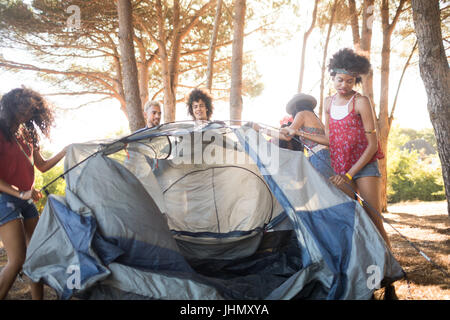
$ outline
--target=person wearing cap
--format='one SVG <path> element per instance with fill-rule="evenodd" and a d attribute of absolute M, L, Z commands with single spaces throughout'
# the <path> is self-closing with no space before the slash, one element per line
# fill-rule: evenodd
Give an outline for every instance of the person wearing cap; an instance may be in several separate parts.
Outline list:
<path fill-rule="evenodd" d="M 313 135 L 325 135 L 325 127 L 321 121 L 314 112 L 317 102 L 313 96 L 302 93 L 296 93 L 287 104 L 286 109 L 287 113 L 293 116 L 293 122 L 288 126 L 280 130 L 280 133 L 284 134 L 287 140 L 291 140 L 294 135 L 300 130 Z M 327 179 L 335 175 L 331 165 L 330 154 L 328 149 L 326 146 L 310 140 L 300 137 L 301 140 L 307 152 L 308 159 L 315 169 L 317 170 Z"/>
<path fill-rule="evenodd" d="M 161 107 L 160 102 L 152 100 L 148 100 L 144 106 L 144 115 L 146 119 L 147 128 L 151 128 L 155 127 L 159 125 L 161 120 Z"/>

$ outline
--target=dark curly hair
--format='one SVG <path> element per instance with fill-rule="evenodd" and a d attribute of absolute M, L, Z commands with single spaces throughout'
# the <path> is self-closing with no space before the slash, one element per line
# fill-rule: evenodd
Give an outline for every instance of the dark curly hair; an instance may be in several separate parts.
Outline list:
<path fill-rule="evenodd" d="M 45 137 L 49 138 L 50 134 L 50 129 L 54 121 L 54 116 L 53 111 L 44 98 L 39 93 L 27 88 L 18 88 L 12 90 L 1 97 L 0 106 L 0 129 L 4 135 L 7 141 L 12 141 L 15 134 L 18 133 L 22 134 L 24 138 L 36 148 L 39 148 L 39 137 L 37 131 L 37 127 Z M 18 123 L 19 119 L 19 115 L 27 114 L 31 117 L 24 123 Z M 18 125 L 22 125 L 17 128 L 13 128 Z"/>
<path fill-rule="evenodd" d="M 196 89 L 192 90 L 188 97 L 187 101 L 188 113 L 190 115 L 195 119 L 193 112 L 193 108 L 192 106 L 194 102 L 199 102 L 197 101 L 201 100 L 205 103 L 207 110 L 206 112 L 208 121 L 211 118 L 213 111 L 212 97 L 207 89 L 195 88 Z"/>
<path fill-rule="evenodd" d="M 295 151 L 304 151 L 304 147 L 300 140 L 296 139 L 292 139 L 289 141 L 279 139 L 279 146 L 280 148 L 289 149 Z M 290 120 L 288 123 L 284 124 L 281 125 L 281 128 L 288 127 L 293 123 Z"/>
<path fill-rule="evenodd" d="M 336 69 L 344 69 L 349 72 L 353 74 L 356 78 L 355 84 L 360 83 L 362 79 L 360 75 L 369 73 L 371 66 L 370 62 L 365 56 L 357 54 L 353 50 L 348 48 L 344 48 L 335 53 L 332 57 L 329 62 L 328 69 L 331 76 L 336 76 Z"/>

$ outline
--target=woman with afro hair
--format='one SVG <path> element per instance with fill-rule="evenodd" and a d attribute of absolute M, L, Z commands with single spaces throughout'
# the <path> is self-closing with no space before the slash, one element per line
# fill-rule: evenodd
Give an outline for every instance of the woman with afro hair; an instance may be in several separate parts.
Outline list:
<path fill-rule="evenodd" d="M 34 167 L 43 172 L 49 170 L 66 155 L 65 149 L 60 152 L 50 159 L 44 159 L 40 153 L 37 129 L 47 138 L 54 120 L 52 111 L 40 94 L 32 90 L 24 88 L 19 88 L 10 91 L 1 98 L 0 105 L 0 236 L 8 258 L 7 263 L 0 273 L 0 299 L 4 299 L 21 269 L 26 257 L 26 249 L 38 221 L 38 212 L 32 201 L 38 201 L 42 196 L 39 191 L 34 189 Z M 43 299 L 43 284 L 31 283 L 31 293 L 33 299 Z"/>
<path fill-rule="evenodd" d="M 369 60 L 365 57 L 356 53 L 352 49 L 345 48 L 334 54 L 330 60 L 328 67 L 336 93 L 325 100 L 325 135 L 316 135 L 303 131 L 288 132 L 288 134 L 296 134 L 304 138 L 329 146 L 332 166 L 336 174 L 330 178 L 331 182 L 351 196 L 353 195 L 344 184 L 348 184 L 366 200 L 370 207 L 365 209 L 389 247 L 390 243 L 380 215 L 381 205 L 380 192 L 381 182 L 377 159 L 381 159 L 383 155 L 379 147 L 378 143 L 374 113 L 368 98 L 355 91 L 354 87 L 362 81 L 361 75 L 367 74 L 371 67 Z"/>
<path fill-rule="evenodd" d="M 332 166 L 336 174 L 330 178 L 331 182 L 349 195 L 354 196 L 345 184 L 350 185 L 352 190 L 356 190 L 369 205 L 364 208 L 385 241 L 388 247 L 392 248 L 388 236 L 384 228 L 381 213 L 381 175 L 378 168 L 378 159 L 384 158 L 378 143 L 376 128 L 376 119 L 369 99 L 355 91 L 354 87 L 362 81 L 361 75 L 367 74 L 371 68 L 369 60 L 365 57 L 356 53 L 352 49 L 344 48 L 335 53 L 330 60 L 328 67 L 336 93 L 325 100 L 325 135 L 316 135 L 300 130 L 286 133 L 291 135 L 295 134 L 307 139 L 329 146 Z M 396 299 L 395 288 L 390 283 L 385 290 L 385 299 Z"/>

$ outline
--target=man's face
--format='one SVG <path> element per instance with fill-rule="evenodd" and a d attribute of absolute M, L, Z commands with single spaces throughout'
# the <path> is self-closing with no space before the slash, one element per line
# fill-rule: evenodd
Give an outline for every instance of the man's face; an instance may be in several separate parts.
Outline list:
<path fill-rule="evenodd" d="M 194 101 L 192 104 L 192 109 L 195 120 L 207 120 L 207 109 L 206 105 L 202 99 L 198 100 L 200 101 Z"/>
<path fill-rule="evenodd" d="M 151 128 L 152 127 L 158 126 L 160 124 L 161 116 L 161 111 L 159 106 L 153 106 L 147 111 L 146 115 L 147 121 L 147 127 Z"/>

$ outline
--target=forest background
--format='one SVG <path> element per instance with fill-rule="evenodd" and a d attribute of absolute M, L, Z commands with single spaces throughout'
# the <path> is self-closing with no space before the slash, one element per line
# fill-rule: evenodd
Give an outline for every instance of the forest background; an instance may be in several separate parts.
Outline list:
<path fill-rule="evenodd" d="M 312 0 L 295 2 L 279 0 L 249 1 L 167 1 L 131 0 L 137 75 L 141 105 L 148 100 L 158 100 L 164 105 L 163 116 L 165 121 L 189 119 L 184 101 L 187 93 L 195 87 L 209 87 L 215 99 L 213 120 L 242 119 L 277 126 L 285 114 L 285 104 L 297 91 L 312 94 L 318 99 L 317 113 L 322 116 L 322 98 L 334 92 L 326 67 L 331 54 L 344 47 L 351 47 L 367 55 L 374 69 L 361 90 L 370 97 L 377 115 L 381 142 L 387 156 L 382 166 L 385 180 L 385 204 L 407 200 L 444 200 L 445 196 L 441 162 L 437 152 L 438 147 L 427 107 L 427 94 L 420 74 L 417 38 L 414 27 L 411 1 L 360 0 Z M 44 150 L 49 155 L 70 143 L 121 136 L 141 126 L 143 114 L 131 117 L 126 103 L 125 82 L 119 37 L 117 8 L 115 1 L 52 1 L 48 0 L 20 1 L 1 0 L 0 5 L 0 94 L 22 85 L 41 91 L 56 106 L 57 118 L 51 141 L 44 141 Z M 233 72 L 237 8 L 244 5 L 242 41 L 241 78 L 238 82 Z M 442 41 L 448 53 L 448 30 L 449 2 L 439 1 L 439 13 L 435 18 L 442 27 Z M 63 172 L 60 165 L 44 175 L 37 172 L 36 186 L 41 187 Z M 64 180 L 59 180 L 49 188 L 50 193 L 64 194 Z M 241 99 L 241 104 L 233 102 L 233 89 Z M 45 202 L 44 198 L 38 205 L 41 210 Z"/>

